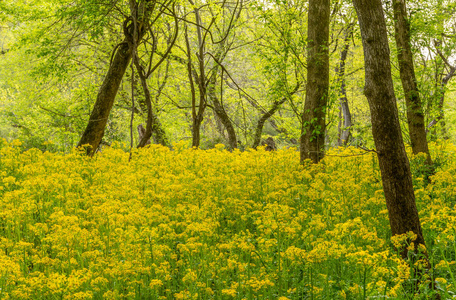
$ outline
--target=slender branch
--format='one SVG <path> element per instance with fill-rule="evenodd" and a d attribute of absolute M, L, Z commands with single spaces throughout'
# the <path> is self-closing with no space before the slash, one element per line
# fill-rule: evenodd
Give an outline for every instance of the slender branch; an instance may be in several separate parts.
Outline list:
<path fill-rule="evenodd" d="M 148 78 L 163 62 L 170 53 L 177 39 L 179 30 L 177 16 L 175 12 L 175 6 L 173 6 L 173 9 L 172 9 L 174 17 L 175 25 L 175 31 L 173 39 L 165 52 L 162 57 L 156 65 L 148 70 L 147 75 Z"/>

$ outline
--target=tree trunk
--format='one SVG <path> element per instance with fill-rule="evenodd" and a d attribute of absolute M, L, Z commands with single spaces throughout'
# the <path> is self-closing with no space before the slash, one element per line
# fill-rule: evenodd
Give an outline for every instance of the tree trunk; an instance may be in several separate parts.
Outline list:
<path fill-rule="evenodd" d="M 108 119 L 111 110 L 121 82 L 131 59 L 134 51 L 148 29 L 144 26 L 149 25 L 150 9 L 148 4 L 149 0 L 147 0 L 138 4 L 132 0 L 130 3 L 130 10 L 131 14 L 123 23 L 123 30 L 124 38 L 123 42 L 118 45 L 113 59 L 111 63 L 107 74 L 99 90 L 96 101 L 87 126 L 78 144 L 78 146 L 90 145 L 86 148 L 87 155 L 93 155 L 96 151 L 102 139 Z M 140 20 L 137 19 L 140 15 Z"/>
<path fill-rule="evenodd" d="M 215 89 L 215 79 L 216 75 L 214 74 L 208 87 L 208 95 L 213 105 L 214 111 L 222 123 L 227 132 L 228 136 L 228 143 L 231 150 L 237 148 L 237 140 L 236 133 L 231 121 L 222 104 L 219 100 L 216 94 Z"/>
<path fill-rule="evenodd" d="M 325 122 L 327 100 L 329 87 L 329 52 L 328 48 L 329 34 L 330 0 L 309 0 L 308 23 L 308 48 L 306 96 L 304 110 L 302 118 L 301 153 L 300 151 L 301 162 L 307 159 L 311 159 L 313 163 L 318 163 L 324 156 L 324 147 L 326 126 Z"/>
<path fill-rule="evenodd" d="M 411 231 L 417 235 L 415 242 L 415 251 L 419 244 L 425 245 L 416 205 L 409 162 L 406 154 L 401 131 L 393 86 L 390 63 L 390 54 L 385 20 L 381 0 L 352 0 L 358 15 L 364 52 L 365 68 L 365 94 L 369 102 L 372 124 L 372 130 L 380 167 L 384 192 L 388 211 L 392 235 L 400 235 Z M 407 258 L 407 249 L 401 249 L 402 258 Z"/>
<path fill-rule="evenodd" d="M 227 53 L 224 43 L 220 43 L 219 48 L 213 57 L 216 64 L 212 70 L 212 74 L 209 79 L 207 86 L 207 92 L 208 96 L 212 103 L 214 112 L 223 125 L 227 132 L 228 136 L 228 145 L 231 150 L 237 149 L 238 145 L 236 133 L 232 123 L 221 101 L 217 96 L 216 92 L 216 88 L 217 76 L 221 67 L 221 63 L 224 57 Z M 223 83 L 223 68 L 220 77 L 220 82 Z M 223 93 L 221 91 L 221 100 L 222 98 Z"/>
<path fill-rule="evenodd" d="M 273 106 L 267 111 L 258 106 L 256 107 L 263 112 L 263 114 L 257 123 L 257 126 L 255 130 L 254 141 L 252 147 L 253 149 L 259 146 L 261 142 L 261 137 L 264 125 L 264 124 L 268 119 L 275 130 L 282 133 L 286 133 L 286 130 L 281 130 L 274 121 L 270 119 L 278 110 L 282 104 L 286 102 L 286 100 L 291 99 L 291 96 L 295 94 L 298 90 L 301 84 L 302 83 L 298 82 L 293 90 L 294 91 L 289 92 L 287 96 L 283 97 L 280 101 L 274 101 Z"/>
<path fill-rule="evenodd" d="M 438 123 L 442 124 L 441 125 L 441 129 L 442 135 L 444 139 L 448 139 L 446 128 L 444 112 L 445 91 L 448 83 L 453 76 L 455 76 L 456 68 L 456 67 L 452 66 L 448 66 L 450 67 L 449 73 L 446 76 L 442 78 L 442 80 L 440 84 L 440 97 L 438 102 L 437 103 L 438 109 L 438 113 L 437 117 L 430 122 L 427 127 L 426 132 L 428 132 L 432 127 Z"/>
<path fill-rule="evenodd" d="M 140 64 L 139 59 L 136 58 L 134 62 L 140 78 L 143 91 L 144 91 L 145 100 L 147 108 L 147 119 L 146 128 L 139 142 L 137 147 L 143 147 L 148 144 L 148 140 L 150 144 L 150 137 L 153 136 L 154 142 L 158 143 L 164 146 L 168 147 L 169 145 L 165 132 L 162 126 L 158 117 L 153 110 L 150 92 L 147 83 L 146 75 L 144 70 Z"/>
<path fill-rule="evenodd" d="M 406 5 L 405 0 L 393 0 L 393 4 L 395 27 L 395 38 L 398 50 L 398 60 L 400 72 L 400 76 L 405 96 L 407 111 L 407 119 L 412 150 L 414 154 L 422 153 L 426 153 L 428 166 L 432 164 L 427 142 L 424 115 L 415 75 L 412 50 L 411 49 L 409 24 L 407 18 Z"/>
<path fill-rule="evenodd" d="M 93 155 L 96 151 L 102 139 L 108 119 L 111 110 L 119 87 L 130 61 L 132 54 L 132 50 L 126 41 L 124 41 L 119 46 L 113 59 L 106 76 L 99 90 L 95 104 L 89 119 L 88 124 L 78 144 L 78 147 L 88 145 L 86 151 L 88 155 Z"/>
<path fill-rule="evenodd" d="M 196 21 L 196 28 L 198 44 L 198 49 L 196 53 L 198 61 L 197 67 L 199 71 L 199 74 L 194 70 L 192 62 L 192 53 L 186 25 L 184 34 L 187 53 L 187 69 L 190 85 L 192 97 L 192 147 L 198 148 L 200 145 L 200 130 L 204 117 L 204 113 L 207 106 L 206 90 L 207 86 L 206 81 L 207 80 L 205 72 L 205 36 L 201 31 L 202 23 L 199 11 L 195 6 L 194 12 Z M 199 102 L 197 106 L 196 99 L 196 95 L 195 82 L 199 92 Z M 189 2 L 194 5 L 192 1 Z"/>
<path fill-rule="evenodd" d="M 206 97 L 206 86 L 202 81 L 202 77 L 200 74 L 199 79 L 198 85 L 199 91 L 199 104 L 197 109 L 197 113 L 193 114 L 192 131 L 192 147 L 198 148 L 200 145 L 200 132 L 202 123 L 204 119 L 204 113 L 207 106 Z M 196 111 L 196 103 L 193 103 L 193 111 Z M 202 73 L 204 79 L 204 72 L 203 74 Z"/>
<path fill-rule="evenodd" d="M 199 148 L 200 144 L 200 138 L 201 140 L 200 133 L 200 129 L 202 122 L 202 118 L 195 118 L 197 119 L 193 119 L 192 126 L 192 147 Z"/>
<path fill-rule="evenodd" d="M 275 101 L 272 107 L 268 111 L 264 113 L 258 121 L 257 124 L 255 131 L 254 137 L 254 141 L 252 147 L 252 148 L 256 148 L 260 145 L 261 141 L 262 132 L 263 130 L 264 124 L 270 117 L 274 115 L 276 111 L 280 108 L 280 105 L 284 103 L 287 99 L 286 96 L 279 101 Z"/>
<path fill-rule="evenodd" d="M 142 124 L 139 124 L 137 128 L 138 132 L 139 140 L 142 140 L 144 137 L 146 133 L 146 129 L 144 128 Z M 151 143 L 150 138 L 146 141 L 145 145 L 150 145 Z"/>
<path fill-rule="evenodd" d="M 345 30 L 344 42 L 344 46 L 341 52 L 339 65 L 336 69 L 337 79 L 340 85 L 339 97 L 341 116 L 343 123 L 339 121 L 339 129 L 338 146 L 347 145 L 351 135 L 351 131 L 352 121 L 350 110 L 348 104 L 346 89 L 345 72 L 345 68 L 346 60 L 348 53 L 350 42 L 352 36 L 354 23 L 350 23 Z"/>

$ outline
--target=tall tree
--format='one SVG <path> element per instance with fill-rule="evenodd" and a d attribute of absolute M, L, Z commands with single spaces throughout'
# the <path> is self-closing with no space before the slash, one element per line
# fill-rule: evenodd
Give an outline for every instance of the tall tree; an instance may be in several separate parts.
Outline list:
<path fill-rule="evenodd" d="M 243 0 L 229 3 L 225 0 L 219 3 L 200 3 L 192 0 L 188 0 L 193 10 L 189 15 L 194 15 L 194 20 L 186 19 L 184 30 L 184 39 L 185 47 L 181 48 L 185 52 L 186 60 L 173 54 L 171 58 L 178 62 L 187 66 L 187 73 L 191 94 L 192 124 L 191 128 L 192 134 L 192 147 L 199 147 L 201 140 L 201 129 L 206 112 L 206 108 L 212 108 L 216 118 L 226 130 L 228 135 L 227 140 L 229 149 L 237 148 L 237 141 L 235 129 L 233 123 L 223 102 L 223 74 L 229 74 L 225 66 L 224 61 L 229 52 L 233 49 L 233 45 L 236 40 L 235 28 L 243 9 Z M 220 98 L 217 90 L 218 80 L 220 80 Z M 224 137 L 223 128 L 220 132 Z"/>
<path fill-rule="evenodd" d="M 420 244 L 425 245 L 416 205 L 409 162 L 406 153 L 401 131 L 393 85 L 390 62 L 390 52 L 388 44 L 387 30 L 381 0 L 353 0 L 360 26 L 363 46 L 365 66 L 365 94 L 369 102 L 372 124 L 372 131 L 379 163 L 391 229 L 393 236 L 404 234 L 411 231 L 417 235 L 415 242 L 415 250 Z M 401 254 L 405 259 L 407 256 L 407 250 L 405 246 Z"/>
<path fill-rule="evenodd" d="M 223 101 L 223 94 L 224 72 L 227 71 L 223 63 L 228 54 L 231 50 L 236 39 L 236 33 L 234 28 L 237 24 L 243 9 L 243 0 L 238 0 L 233 9 L 226 5 L 226 14 L 230 17 L 230 21 L 215 26 L 215 31 L 220 40 L 218 41 L 213 41 L 215 53 L 210 55 L 215 64 L 210 72 L 211 74 L 207 83 L 207 93 L 212 105 L 212 108 L 216 116 L 223 126 L 227 133 L 227 139 L 229 149 L 234 149 L 238 147 L 238 142 L 235 129 L 233 123 L 226 110 Z M 216 92 L 217 78 L 220 78 L 220 99 Z M 216 14 L 211 10 L 212 19 L 216 19 Z M 225 14 L 225 9 L 222 13 Z"/>
<path fill-rule="evenodd" d="M 447 93 L 450 81 L 456 75 L 452 70 L 452 66 L 456 67 L 451 58 L 454 57 L 456 46 L 456 21 L 454 17 L 456 10 L 456 2 L 452 0 L 441 0 L 429 1 L 407 0 L 407 7 L 410 25 L 414 29 L 410 31 L 413 48 L 419 49 L 414 53 L 419 60 L 415 59 L 415 69 L 419 84 L 420 92 L 424 105 L 423 106 L 427 123 L 428 139 L 436 139 L 437 137 L 448 138 L 448 134 L 447 130 L 450 123 L 445 122 L 444 112 L 443 108 L 447 101 Z"/>
<path fill-rule="evenodd" d="M 328 47 L 329 37 L 330 9 L 330 0 L 309 0 L 308 21 L 308 47 L 306 96 L 303 115 L 302 113 L 302 128 L 300 157 L 302 162 L 306 159 L 311 159 L 313 163 L 318 163 L 324 156 L 324 148 L 326 123 L 326 110 L 329 86 L 329 51 Z"/>
<path fill-rule="evenodd" d="M 423 153 L 427 154 L 427 164 L 432 164 L 427 142 L 424 115 L 422 105 L 415 75 L 413 57 L 410 40 L 410 27 L 407 18 L 406 0 L 393 0 L 393 5 L 395 29 L 395 38 L 398 50 L 398 60 L 401 79 L 405 97 L 407 110 L 407 119 L 412 149 L 414 154 Z"/>
<path fill-rule="evenodd" d="M 171 50 L 175 43 L 178 35 L 178 20 L 175 12 L 175 8 L 173 4 L 172 10 L 172 14 L 174 17 L 175 27 L 175 31 L 172 38 L 168 39 L 167 44 L 167 51 L 159 61 L 155 65 L 153 62 L 154 51 L 150 52 L 146 60 L 148 61 L 148 71 L 142 66 L 140 57 L 137 54 L 137 46 L 134 45 L 133 61 L 139 76 L 144 94 L 144 99 L 147 109 L 147 116 L 146 127 L 140 136 L 138 147 L 143 147 L 149 143 L 152 136 L 155 142 L 165 146 L 170 146 L 165 132 L 157 114 L 155 113 L 152 105 L 151 94 L 148 86 L 147 79 L 165 59 Z M 157 98 L 159 96 L 163 87 L 166 82 L 166 74 L 165 79 L 159 87 L 157 94 Z M 157 49 L 157 39 L 156 37 L 152 39 L 153 49 Z M 134 0 L 130 0 L 131 11 L 134 11 Z M 138 25 L 139 20 L 133 15 L 133 22 Z M 169 60 L 167 65 L 169 67 Z M 166 69 L 168 72 L 168 67 Z"/>
<path fill-rule="evenodd" d="M 131 10 L 130 15 L 126 17 L 123 23 L 123 30 L 124 40 L 116 47 L 109 69 L 99 90 L 95 104 L 89 119 L 88 124 L 77 146 L 90 145 L 87 149 L 87 154 L 93 155 L 97 149 L 102 139 L 108 119 L 111 110 L 121 82 L 132 57 L 134 48 L 140 45 L 145 35 L 150 29 L 153 23 L 157 21 L 159 16 L 165 12 L 170 13 L 173 11 L 169 7 L 174 5 L 173 0 L 167 0 L 163 3 L 158 3 L 153 0 L 148 0 L 140 2 L 134 2 L 134 9 Z M 154 9 L 158 6 L 157 13 Z M 162 58 L 159 62 L 163 62 Z"/>
<path fill-rule="evenodd" d="M 284 127 L 286 122 L 292 125 L 292 131 L 296 125 L 295 121 L 302 122 L 302 108 L 295 104 L 296 99 L 301 99 L 299 89 L 306 76 L 306 65 L 305 58 L 307 54 L 304 47 L 307 37 L 307 0 L 292 1 L 286 0 L 284 1 L 276 2 L 271 6 L 257 2 L 259 17 L 254 20 L 255 45 L 254 50 L 257 54 L 259 59 L 259 66 L 267 83 L 262 90 L 263 94 L 258 97 L 261 102 L 255 101 L 251 98 L 245 98 L 259 113 L 254 131 L 252 148 L 258 147 L 262 140 L 262 135 L 266 122 L 280 135 L 288 138 L 289 142 L 297 144 L 291 132 Z M 301 127 L 293 133 L 299 136 Z M 259 82 L 255 82 L 257 88 Z"/>
<path fill-rule="evenodd" d="M 188 34 L 186 29 L 185 35 L 188 61 L 188 75 L 191 83 L 192 97 L 192 147 L 200 147 L 200 130 L 204 117 L 205 110 L 207 106 L 207 91 L 205 61 L 205 57 L 207 54 L 205 50 L 207 34 L 207 31 L 203 32 L 202 18 L 201 17 L 200 8 L 196 6 L 192 0 L 189 0 L 190 4 L 194 7 L 194 11 L 197 37 L 197 49 L 196 53 L 197 59 L 197 66 L 194 68 L 192 64 L 192 52 Z M 192 80 L 194 80 L 199 90 L 199 102 L 197 106 L 196 102 L 194 84 Z M 196 68 L 199 72 L 195 71 Z"/>
<path fill-rule="evenodd" d="M 95 104 L 91 114 L 86 128 L 77 146 L 90 145 L 87 149 L 87 154 L 93 155 L 97 149 L 102 139 L 108 118 L 114 102 L 118 89 L 131 59 L 132 51 L 128 43 L 124 40 L 116 50 L 115 54 L 106 76 L 99 90 Z M 131 37 L 131 30 L 132 26 L 125 25 L 125 32 Z"/>

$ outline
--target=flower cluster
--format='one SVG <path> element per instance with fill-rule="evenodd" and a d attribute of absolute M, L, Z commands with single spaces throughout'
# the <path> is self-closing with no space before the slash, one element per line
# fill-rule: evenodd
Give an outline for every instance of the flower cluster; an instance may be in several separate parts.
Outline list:
<path fill-rule="evenodd" d="M 365 297 L 400 297 L 406 293 L 407 282 L 413 279 L 413 274 L 392 245 L 401 241 L 401 237 L 391 237 L 377 159 L 372 153 L 352 148 L 331 150 L 320 165 L 300 164 L 297 149 L 268 152 L 262 149 L 230 152 L 219 146 L 211 150 L 186 149 L 181 145 L 175 145 L 174 150 L 154 145 L 133 152 L 131 162 L 128 154 L 118 147 L 110 147 L 90 159 L 78 151 L 66 154 L 44 152 L 34 149 L 22 152 L 18 141 L 10 144 L 2 141 L 0 147 L 0 299 L 315 299 L 355 299 Z M 456 256 L 456 159 L 441 160 L 440 166 L 430 178 L 415 177 L 417 202 L 429 253 L 440 290 L 449 295 L 455 288 Z M 435 157 L 456 158 L 456 147 L 442 142 L 432 146 Z M 412 166 L 418 162 L 421 157 L 411 157 Z"/>

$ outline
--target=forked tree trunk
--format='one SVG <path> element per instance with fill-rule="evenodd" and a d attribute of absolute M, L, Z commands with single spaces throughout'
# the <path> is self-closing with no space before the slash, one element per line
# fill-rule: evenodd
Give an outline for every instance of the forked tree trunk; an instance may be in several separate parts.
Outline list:
<path fill-rule="evenodd" d="M 326 125 L 325 121 L 327 101 L 329 86 L 329 52 L 328 48 L 329 34 L 330 4 L 330 0 L 309 0 L 308 23 L 308 46 L 306 94 L 304 110 L 302 117 L 302 128 L 300 157 L 302 162 L 306 159 L 311 159 L 313 163 L 318 163 L 324 156 L 324 149 Z"/>
<path fill-rule="evenodd" d="M 267 119 L 267 120 L 274 130 L 278 131 L 277 132 L 286 136 L 288 136 L 291 134 L 284 128 L 279 126 L 275 120 L 270 117 L 265 119 Z M 247 102 L 264 115 L 268 114 L 268 111 L 267 111 L 260 106 L 252 99 L 247 96 L 243 94 L 239 95 L 244 98 Z M 261 128 L 261 131 L 259 139 L 258 144 L 256 144 L 256 138 L 258 129 L 258 125 L 262 125 L 258 123 L 257 124 L 257 128 L 255 132 L 254 142 L 252 147 L 254 148 L 258 146 L 261 141 L 261 136 L 263 128 Z M 289 141 L 292 144 L 297 145 L 298 141 L 294 138 L 290 138 Z M 228 84 L 228 86 L 234 89 L 236 88 L 234 87 L 233 87 Z M 263 118 L 262 116 L 260 119 Z M 264 127 L 264 122 L 263 125 Z"/>
<path fill-rule="evenodd" d="M 123 41 L 119 46 L 115 54 L 106 76 L 99 90 L 95 104 L 89 119 L 88 124 L 78 144 L 78 147 L 88 145 L 86 151 L 88 155 L 93 155 L 96 151 L 103 137 L 108 118 L 123 77 L 131 59 L 132 51 L 127 42 Z"/>
<path fill-rule="evenodd" d="M 425 245 L 416 205 L 409 162 L 406 154 L 401 131 L 393 86 L 390 63 L 390 54 L 385 20 L 381 0 L 352 0 L 358 15 L 364 52 L 365 68 L 365 94 L 369 102 L 372 124 L 372 130 L 380 167 L 383 186 L 392 234 L 393 236 L 404 234 L 411 231 L 417 235 L 415 242 L 416 248 L 420 244 Z M 403 258 L 407 258 L 407 249 L 401 251 Z"/>
<path fill-rule="evenodd" d="M 407 18 L 406 5 L 405 0 L 393 0 L 393 4 L 395 27 L 395 38 L 398 50 L 398 60 L 400 72 L 400 76 L 405 96 L 407 111 L 407 119 L 412 149 L 414 154 L 423 153 L 427 154 L 427 159 L 426 164 L 431 165 L 432 164 L 427 141 L 424 115 L 421 101 L 417 85 L 414 68 L 413 57 L 410 41 L 410 30 Z"/>

